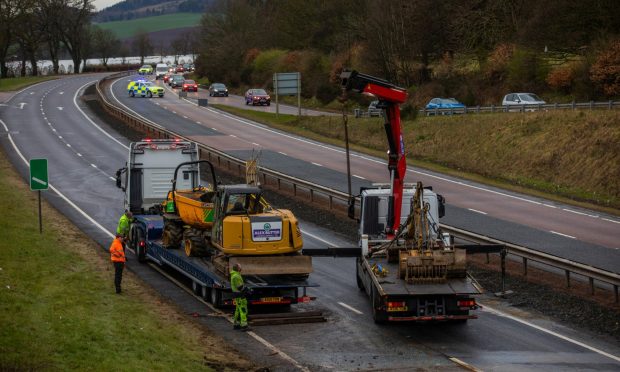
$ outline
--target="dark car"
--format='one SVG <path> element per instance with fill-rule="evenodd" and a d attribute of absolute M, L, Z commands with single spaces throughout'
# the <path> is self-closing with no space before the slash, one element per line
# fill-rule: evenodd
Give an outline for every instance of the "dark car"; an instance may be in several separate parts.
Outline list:
<path fill-rule="evenodd" d="M 425 107 L 427 111 L 427 115 L 435 114 L 435 110 L 439 113 L 444 115 L 454 113 L 459 113 L 464 111 L 465 105 L 454 98 L 432 98 L 429 102 Z"/>
<path fill-rule="evenodd" d="M 179 65 L 176 67 L 176 71 L 177 73 L 181 72 L 181 73 L 185 71 L 184 67 L 182 66 L 184 65 Z"/>
<path fill-rule="evenodd" d="M 209 86 L 209 96 L 213 97 L 214 96 L 223 96 L 228 97 L 228 90 L 226 86 L 224 84 L 220 83 L 214 83 Z"/>
<path fill-rule="evenodd" d="M 185 80 L 183 76 L 181 75 L 174 75 L 169 79 L 169 83 L 172 88 L 181 87 L 182 87 L 183 83 Z"/>
<path fill-rule="evenodd" d="M 198 90 L 198 86 L 194 80 L 184 80 L 182 87 L 182 91 L 192 91 L 197 92 Z"/>
<path fill-rule="evenodd" d="M 245 94 L 245 101 L 246 105 L 252 104 L 253 105 L 265 105 L 270 106 L 270 102 L 271 100 L 269 94 L 263 89 L 249 89 Z"/>

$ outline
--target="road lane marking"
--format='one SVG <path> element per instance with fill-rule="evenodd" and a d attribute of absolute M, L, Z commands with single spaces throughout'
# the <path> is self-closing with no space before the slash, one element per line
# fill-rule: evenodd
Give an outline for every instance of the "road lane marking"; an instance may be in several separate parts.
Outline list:
<path fill-rule="evenodd" d="M 287 156 L 287 154 L 283 152 L 279 151 L 278 153 L 283 154 L 281 155 Z"/>
<path fill-rule="evenodd" d="M 217 131 L 217 128 L 212 127 L 211 129 L 215 131 Z"/>
<path fill-rule="evenodd" d="M 459 359 L 455 357 L 449 357 L 449 360 L 461 366 L 462 367 L 471 371 L 478 372 L 482 372 L 482 370 L 478 369 L 467 363 L 462 361 Z"/>
<path fill-rule="evenodd" d="M 238 136 L 231 134 L 228 136 L 236 138 Z"/>
<path fill-rule="evenodd" d="M 59 110 L 62 111 L 63 109 L 64 108 L 60 106 L 56 108 Z"/>
<path fill-rule="evenodd" d="M 563 210 L 572 213 L 576 214 L 590 217 L 595 218 L 599 218 L 599 216 L 598 215 L 594 215 L 581 212 L 569 209 L 563 208 L 561 209 Z"/>
<path fill-rule="evenodd" d="M 71 147 L 71 145 L 67 143 L 66 145 L 67 147 Z"/>
<path fill-rule="evenodd" d="M 116 181 L 116 178 L 110 176 L 109 178 L 114 181 Z"/>
<path fill-rule="evenodd" d="M 124 148 L 128 150 L 130 148 L 128 147 L 105 131 L 98 125 L 88 116 L 86 114 L 79 106 L 77 103 L 77 94 L 83 89 L 90 84 L 91 84 L 97 81 L 96 80 L 87 83 L 81 86 L 76 92 L 73 98 L 74 105 L 87 120 L 100 131 L 115 142 Z M 82 155 L 77 154 L 80 156 Z"/>
<path fill-rule="evenodd" d="M 253 142 L 251 143 L 256 146 L 261 146 L 257 143 Z"/>
<path fill-rule="evenodd" d="M 312 234 L 300 229 L 300 232 L 301 230 L 302 234 L 307 235 L 326 244 L 331 247 L 337 247 L 337 244 L 331 242 L 321 238 L 319 236 Z"/>
<path fill-rule="evenodd" d="M 77 153 L 77 156 L 82 157 L 82 154 L 81 153 Z"/>
<path fill-rule="evenodd" d="M 482 211 L 470 208 L 467 209 L 473 212 L 485 215 L 487 215 L 487 213 Z"/>
<path fill-rule="evenodd" d="M 498 316 L 504 317 L 533 328 L 556 337 L 584 348 L 614 360 L 620 363 L 620 357 L 606 352 L 581 342 L 568 337 L 547 329 L 524 320 L 505 313 L 501 311 L 488 306 L 489 305 L 484 305 L 481 309 L 482 312 L 487 311 L 494 314 Z"/>
<path fill-rule="evenodd" d="M 620 224 L 620 221 L 618 221 L 606 218 L 602 218 L 603 220 L 614 223 L 619 224 Z"/>
<path fill-rule="evenodd" d="M 363 315 L 363 312 L 360 311 L 345 303 L 341 302 L 337 302 L 339 305 L 352 311 L 355 313 L 360 314 L 358 315 Z"/>
<path fill-rule="evenodd" d="M 91 165 L 90 163 L 91 167 L 96 168 L 98 167 L 96 165 L 91 163 Z"/>
<path fill-rule="evenodd" d="M 184 119 L 188 119 L 188 117 L 187 116 L 183 116 Z"/>
<path fill-rule="evenodd" d="M 173 114 L 176 114 L 176 111 L 172 111 Z"/>
<path fill-rule="evenodd" d="M 322 167 L 322 165 L 318 163 L 314 162 L 312 162 L 312 164 L 317 166 Z"/>
<path fill-rule="evenodd" d="M 201 124 L 201 122 L 200 121 L 196 121 L 196 124 Z"/>
<path fill-rule="evenodd" d="M 365 178 L 361 176 L 355 174 L 351 175 L 356 178 L 357 178 L 365 180 Z"/>
<path fill-rule="evenodd" d="M 557 232 L 550 230 L 551 233 L 561 236 L 573 239 L 576 239 L 576 237 L 569 235 Z"/>

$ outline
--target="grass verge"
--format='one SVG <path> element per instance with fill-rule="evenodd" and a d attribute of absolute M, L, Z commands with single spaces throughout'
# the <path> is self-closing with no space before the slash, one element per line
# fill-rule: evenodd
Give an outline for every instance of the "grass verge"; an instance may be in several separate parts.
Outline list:
<path fill-rule="evenodd" d="M 620 172 L 620 149 L 613 139 L 619 136 L 618 112 L 560 112 L 471 115 L 462 115 L 451 117 L 425 117 L 403 123 L 403 136 L 408 149 L 408 162 L 415 167 L 431 170 L 517 192 L 616 215 L 620 214 L 620 197 L 617 193 L 617 183 L 609 181 L 617 179 L 613 172 Z M 286 131 L 331 144 L 343 146 L 342 118 L 335 116 L 316 117 L 285 115 L 276 118 L 275 114 L 214 104 L 215 108 Z M 384 158 L 387 145 L 381 118 L 349 118 L 349 131 L 351 146 L 354 150 Z"/>
<path fill-rule="evenodd" d="M 112 30 L 119 39 L 124 39 L 134 36 L 140 30 L 145 30 L 149 32 L 196 26 L 199 24 L 202 14 L 198 13 L 176 13 L 158 16 L 139 18 L 131 20 L 116 21 L 100 23 L 96 24 L 99 28 Z"/>
<path fill-rule="evenodd" d="M 107 254 L 100 247 L 72 225 L 65 217 L 45 203 L 43 208 L 44 230 L 41 236 L 38 231 L 37 199 L 7 161 L 4 153 L 0 151 L 0 223 L 3 232 L 0 241 L 0 360 L 0 370 L 199 370 L 248 369 L 251 365 L 214 335 L 210 334 L 157 295 L 151 288 L 142 283 L 130 272 L 126 271 L 123 280 L 124 293 L 116 296 L 113 289 L 113 271 Z"/>
<path fill-rule="evenodd" d="M 16 91 L 31 85 L 44 81 L 53 80 L 59 78 L 55 76 L 27 76 L 29 77 L 24 77 L 8 78 L 0 79 L 0 92 L 12 91 Z"/>

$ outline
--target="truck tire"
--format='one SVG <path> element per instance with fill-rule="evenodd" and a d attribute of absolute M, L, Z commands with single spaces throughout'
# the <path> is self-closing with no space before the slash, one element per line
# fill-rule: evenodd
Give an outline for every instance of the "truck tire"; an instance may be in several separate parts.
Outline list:
<path fill-rule="evenodd" d="M 141 226 L 134 224 L 132 240 L 133 247 L 136 253 L 137 258 L 140 263 L 146 263 L 146 245 L 141 245 L 140 243 L 145 241 L 145 233 Z"/>
<path fill-rule="evenodd" d="M 173 248 L 178 248 L 182 240 L 183 236 L 183 230 L 182 225 L 175 221 L 171 220 L 165 219 L 164 224 L 164 228 L 162 234 L 162 244 L 164 248 L 172 249 Z"/>
<path fill-rule="evenodd" d="M 148 91 L 150 92 L 147 92 L 147 96 L 148 98 L 152 98 L 152 92 Z"/>
<path fill-rule="evenodd" d="M 356 278 L 357 286 L 360 291 L 365 291 L 364 283 L 363 282 L 360 276 L 359 269 L 359 262 L 356 262 Z"/>
<path fill-rule="evenodd" d="M 219 289 L 215 288 L 211 288 L 209 302 L 216 308 L 222 307 L 221 306 L 221 293 Z"/>

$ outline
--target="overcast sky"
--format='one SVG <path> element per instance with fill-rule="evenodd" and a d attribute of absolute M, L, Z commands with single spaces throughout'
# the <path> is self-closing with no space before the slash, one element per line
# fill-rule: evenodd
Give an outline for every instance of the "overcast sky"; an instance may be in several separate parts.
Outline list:
<path fill-rule="evenodd" d="M 95 6 L 97 11 L 110 6 L 117 3 L 121 2 L 123 0 L 95 0 L 94 3 Z"/>

